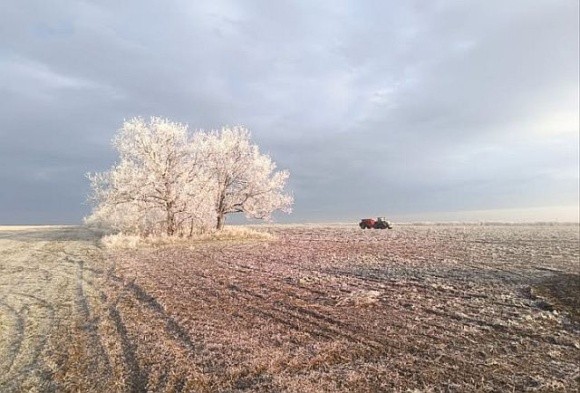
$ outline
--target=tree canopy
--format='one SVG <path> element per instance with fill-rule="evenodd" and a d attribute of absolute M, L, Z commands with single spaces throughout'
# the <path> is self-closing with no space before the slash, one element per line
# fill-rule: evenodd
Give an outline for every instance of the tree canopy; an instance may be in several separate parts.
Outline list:
<path fill-rule="evenodd" d="M 126 233 L 143 235 L 160 234 L 185 236 L 197 231 L 210 228 L 223 229 L 226 215 L 234 213 L 244 213 L 246 217 L 269 220 L 274 211 L 279 210 L 289 213 L 293 202 L 293 197 L 283 191 L 289 176 L 288 171 L 276 171 L 276 165 L 268 155 L 260 153 L 258 146 L 252 143 L 249 130 L 241 126 L 225 127 L 220 130 L 189 132 L 187 125 L 155 117 L 147 121 L 141 118 L 135 118 L 125 122 L 113 140 L 113 144 L 119 155 L 119 162 L 108 171 L 89 175 L 91 186 L 90 200 L 93 206 L 92 214 L 85 221 L 90 224 L 96 224 Z"/>

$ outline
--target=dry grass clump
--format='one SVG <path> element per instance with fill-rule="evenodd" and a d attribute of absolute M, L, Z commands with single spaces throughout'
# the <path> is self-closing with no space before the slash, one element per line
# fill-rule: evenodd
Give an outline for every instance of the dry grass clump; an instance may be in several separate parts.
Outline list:
<path fill-rule="evenodd" d="M 110 234 L 102 237 L 101 242 L 106 248 L 113 249 L 136 249 L 144 247 L 186 246 L 196 242 L 211 241 L 247 241 L 252 240 L 269 241 L 276 238 L 270 233 L 240 226 L 229 226 L 219 231 L 213 230 L 187 237 L 169 236 L 164 235 L 160 236 L 141 236 L 121 234 Z"/>
<path fill-rule="evenodd" d="M 212 231 L 202 234 L 195 235 L 191 238 L 195 241 L 206 240 L 274 240 L 275 238 L 271 233 L 257 230 L 242 226 L 228 226 L 219 231 Z"/>
<path fill-rule="evenodd" d="M 142 237 L 134 235 L 116 234 L 106 235 L 101 238 L 101 244 L 107 248 L 114 249 L 136 249 L 141 245 L 146 243 L 147 238 Z"/>
<path fill-rule="evenodd" d="M 339 306 L 368 306 L 376 303 L 380 301 L 381 292 L 376 290 L 356 290 L 338 301 L 336 305 Z"/>

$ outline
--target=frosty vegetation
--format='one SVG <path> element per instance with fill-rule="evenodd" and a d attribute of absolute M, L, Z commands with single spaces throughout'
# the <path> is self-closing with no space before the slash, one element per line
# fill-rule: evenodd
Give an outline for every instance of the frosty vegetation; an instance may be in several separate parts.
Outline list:
<path fill-rule="evenodd" d="M 190 132 L 186 125 L 159 118 L 151 118 L 148 122 L 141 118 L 135 118 L 125 122 L 114 139 L 113 144 L 119 155 L 119 162 L 106 172 L 88 175 L 92 191 L 89 199 L 93 206 L 93 213 L 85 219 L 87 224 L 108 228 L 126 234 L 145 236 L 156 235 L 187 236 L 206 231 L 211 228 L 222 230 L 227 215 L 233 213 L 244 213 L 246 217 L 269 220 L 274 211 L 279 210 L 289 213 L 294 199 L 283 191 L 289 175 L 288 171 L 276 171 L 276 166 L 269 156 L 260 153 L 258 146 L 251 142 L 249 131 L 243 127 L 227 127 L 217 131 L 206 132 L 202 131 Z"/>

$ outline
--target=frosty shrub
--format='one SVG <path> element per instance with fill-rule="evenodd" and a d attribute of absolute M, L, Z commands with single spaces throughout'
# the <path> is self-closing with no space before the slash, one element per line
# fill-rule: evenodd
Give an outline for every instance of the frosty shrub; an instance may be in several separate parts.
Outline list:
<path fill-rule="evenodd" d="M 287 171 L 278 171 L 269 156 L 260 153 L 257 145 L 251 143 L 249 131 L 242 127 L 224 128 L 218 131 L 190 133 L 186 125 L 159 118 L 152 118 L 147 122 L 141 118 L 135 118 L 125 122 L 112 142 L 119 155 L 119 162 L 106 172 L 88 175 L 91 185 L 90 201 L 93 206 L 92 214 L 84 220 L 87 224 L 129 235 L 144 236 L 155 236 L 159 235 L 189 237 L 206 232 L 212 228 L 222 230 L 227 213 L 244 213 L 248 218 L 270 219 L 272 212 L 279 210 L 290 213 L 293 198 L 283 191 L 289 175 Z"/>

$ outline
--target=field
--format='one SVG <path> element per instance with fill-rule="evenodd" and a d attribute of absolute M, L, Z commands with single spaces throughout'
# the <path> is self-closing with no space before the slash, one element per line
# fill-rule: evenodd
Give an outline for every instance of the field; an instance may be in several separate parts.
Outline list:
<path fill-rule="evenodd" d="M 579 227 L 575 225 L 401 225 L 390 231 L 368 230 L 345 226 L 274 226 L 261 228 L 275 235 L 272 240 L 202 241 L 164 247 L 117 250 L 103 249 L 96 235 L 85 229 L 76 227 L 4 229 L 0 230 L 0 391 L 260 391 L 264 392 L 489 391 L 577 391 L 580 380 L 580 294 Z"/>

